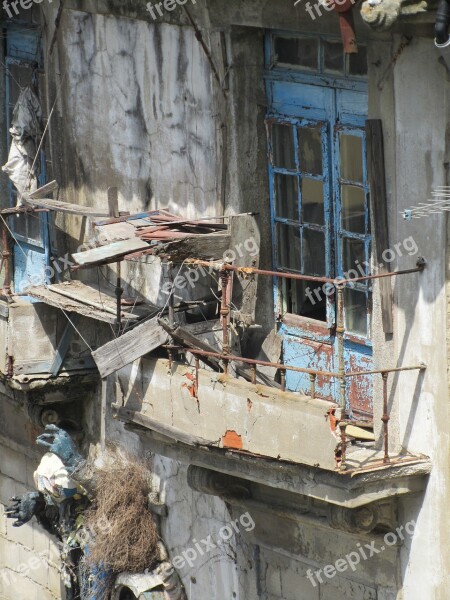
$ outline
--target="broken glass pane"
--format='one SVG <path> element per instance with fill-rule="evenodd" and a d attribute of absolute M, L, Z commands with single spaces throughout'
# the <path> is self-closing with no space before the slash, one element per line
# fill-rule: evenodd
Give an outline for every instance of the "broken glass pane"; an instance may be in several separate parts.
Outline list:
<path fill-rule="evenodd" d="M 277 124 L 272 124 L 272 140 L 273 162 L 274 166 L 289 169 L 295 169 L 296 167 L 295 163 L 294 142 L 293 128 L 289 125 Z"/>
<path fill-rule="evenodd" d="M 316 175 L 322 175 L 323 170 L 322 161 L 322 148 L 321 127 L 302 127 L 298 129 L 299 141 L 299 157 L 300 171 Z"/>
<path fill-rule="evenodd" d="M 363 183 L 363 145 L 361 137 L 352 135 L 342 134 L 340 138 L 341 173 L 341 178 L 352 182 Z"/>
<path fill-rule="evenodd" d="M 298 180 L 297 176 L 286 175 L 277 173 L 274 175 L 275 181 L 275 209 L 277 217 L 292 220 L 299 221 L 298 198 Z"/>

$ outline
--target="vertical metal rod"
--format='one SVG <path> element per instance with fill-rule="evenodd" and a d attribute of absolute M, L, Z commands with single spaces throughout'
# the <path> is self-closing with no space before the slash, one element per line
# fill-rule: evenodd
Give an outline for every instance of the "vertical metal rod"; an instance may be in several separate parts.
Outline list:
<path fill-rule="evenodd" d="M 105 452 L 106 446 L 106 433 L 107 411 L 107 387 L 108 381 L 107 377 L 101 379 L 101 405 L 100 436 L 100 441 L 101 453 Z"/>
<path fill-rule="evenodd" d="M 341 441 L 341 461 L 340 470 L 346 470 L 346 444 L 347 446 L 346 432 L 347 422 L 345 421 L 341 421 L 339 422 Z"/>
<path fill-rule="evenodd" d="M 167 278 L 170 284 L 170 294 L 168 302 L 168 314 L 170 327 L 173 328 L 175 325 L 175 320 L 174 297 L 174 287 L 173 282 L 174 284 L 172 269 L 172 263 L 166 261 L 166 272 Z"/>
<path fill-rule="evenodd" d="M 119 261 L 117 264 L 117 272 L 116 291 L 115 289 L 116 297 L 116 306 L 117 312 L 116 317 L 116 321 L 118 329 L 118 335 L 120 335 L 122 323 L 122 312 L 121 301 L 124 290 L 121 284 L 122 283 L 121 278 L 121 264 Z"/>
<path fill-rule="evenodd" d="M 280 371 L 281 390 L 284 392 L 286 389 L 286 372 L 284 369 Z"/>
<path fill-rule="evenodd" d="M 384 457 L 383 462 L 386 464 L 390 463 L 389 450 L 389 432 L 388 425 L 390 418 L 388 412 L 388 373 L 382 373 L 383 385 L 383 417 L 382 415 L 384 442 Z"/>
<path fill-rule="evenodd" d="M 198 357 L 196 357 L 195 360 L 196 387 L 196 397 L 198 396 L 199 382 L 199 373 L 200 361 Z"/>
<path fill-rule="evenodd" d="M 256 366 L 252 366 L 251 369 L 251 382 L 254 386 L 256 383 L 256 377 L 257 375 Z"/>
<path fill-rule="evenodd" d="M 310 395 L 313 400 L 315 397 L 315 390 L 316 378 L 316 374 L 310 374 Z"/>
<path fill-rule="evenodd" d="M 226 269 L 221 269 L 220 274 L 222 293 L 220 315 L 221 313 L 223 339 L 222 346 L 222 353 L 226 355 L 230 354 L 229 335 L 229 316 L 230 312 L 229 305 L 229 292 L 230 274 Z M 223 360 L 224 366 L 224 373 L 228 374 L 228 360 Z"/>
<path fill-rule="evenodd" d="M 5 269 L 4 284 L 3 288 L 4 292 L 7 297 L 11 296 L 11 267 L 10 260 L 11 256 L 9 236 L 5 223 L 2 222 L 2 262 Z"/>
<path fill-rule="evenodd" d="M 337 319 L 336 332 L 338 344 L 338 363 L 339 367 L 338 370 L 340 377 L 340 385 L 339 402 L 342 412 L 342 418 L 345 418 L 346 410 L 346 383 L 345 372 L 344 349 L 344 335 L 345 331 L 344 318 L 344 289 L 342 285 L 337 285 Z"/>

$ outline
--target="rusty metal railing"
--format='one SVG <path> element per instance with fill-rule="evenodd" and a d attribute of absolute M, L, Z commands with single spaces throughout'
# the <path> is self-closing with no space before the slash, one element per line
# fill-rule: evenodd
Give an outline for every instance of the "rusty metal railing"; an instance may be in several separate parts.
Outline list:
<path fill-rule="evenodd" d="M 195 356 L 197 372 L 199 364 L 199 357 L 212 358 L 222 362 L 224 373 L 228 373 L 229 362 L 238 362 L 251 365 L 251 383 L 257 383 L 257 366 L 266 366 L 275 368 L 280 372 L 281 388 L 285 392 L 286 371 L 291 371 L 308 374 L 310 379 L 310 398 L 316 398 L 316 380 L 318 376 L 336 379 L 340 380 L 339 405 L 341 412 L 339 423 L 341 434 L 341 447 L 342 455 L 341 468 L 345 470 L 347 441 L 346 434 L 346 428 L 348 424 L 346 417 L 346 380 L 353 377 L 381 374 L 383 381 L 383 413 L 382 417 L 383 429 L 384 464 L 388 464 L 390 460 L 389 453 L 389 432 L 388 379 L 389 373 L 413 370 L 425 371 L 426 365 L 422 364 L 409 366 L 363 371 L 345 372 L 344 347 L 345 330 L 344 307 L 344 290 L 347 284 L 357 282 L 422 272 L 427 264 L 422 258 L 418 260 L 415 268 L 348 279 L 319 277 L 246 267 L 237 267 L 225 262 L 220 263 L 193 259 L 189 259 L 186 264 L 211 267 L 219 271 L 222 291 L 221 306 L 222 336 L 222 352 L 214 352 L 191 348 L 182 349 Z M 245 276 L 258 275 L 333 284 L 337 291 L 337 307 L 336 334 L 338 345 L 338 372 L 325 371 L 305 368 L 236 356 L 230 353 L 229 337 L 231 290 L 231 272 L 241 273 Z"/>

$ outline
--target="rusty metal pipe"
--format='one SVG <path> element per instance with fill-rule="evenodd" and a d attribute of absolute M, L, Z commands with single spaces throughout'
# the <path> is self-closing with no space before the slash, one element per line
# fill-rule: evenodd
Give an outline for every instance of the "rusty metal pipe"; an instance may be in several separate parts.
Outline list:
<path fill-rule="evenodd" d="M 345 377 L 353 377 L 363 375 L 367 375 L 389 373 L 414 370 L 425 370 L 427 369 L 426 365 L 422 364 L 423 365 L 418 365 L 385 369 L 365 371 L 345 373 Z"/>
<path fill-rule="evenodd" d="M 383 425 L 384 447 L 384 453 L 383 464 L 390 464 L 389 451 L 389 431 L 388 426 L 390 418 L 388 412 L 388 372 L 382 373 L 383 383 L 383 414 L 382 419 Z"/>
<path fill-rule="evenodd" d="M 310 381 L 310 396 L 313 400 L 315 397 L 315 387 L 317 375 L 312 373 L 309 375 Z"/>
<path fill-rule="evenodd" d="M 346 387 L 345 368 L 344 345 L 345 326 L 344 321 L 344 299 L 343 295 L 344 289 L 341 285 L 337 289 L 337 316 L 336 333 L 338 345 L 338 360 L 340 379 L 339 402 L 342 412 L 342 416 L 345 415 L 346 407 Z"/>
<path fill-rule="evenodd" d="M 321 283 L 330 283 L 338 287 L 346 284 L 360 281 L 364 281 L 414 273 L 423 271 L 425 267 L 424 263 L 412 269 L 366 276 L 357 278 L 347 279 L 330 278 L 305 275 L 275 271 L 258 269 L 251 267 L 239 267 L 228 264 L 214 262 L 197 259 L 186 260 L 186 264 L 191 264 L 216 268 L 218 270 L 224 270 L 245 273 L 251 275 L 253 274 L 271 276 L 293 280 L 310 281 Z"/>
<path fill-rule="evenodd" d="M 293 371 L 302 373 L 313 374 L 333 378 L 339 378 L 342 376 L 338 373 L 322 371 L 297 367 L 253 359 L 237 356 L 230 354 L 226 355 L 219 353 L 190 348 L 186 348 L 186 352 L 196 355 L 219 359 L 220 360 L 227 360 L 231 362 L 241 362 L 246 364 L 272 367 L 284 371 Z"/>
<path fill-rule="evenodd" d="M 11 251 L 10 246 L 9 233 L 7 229 L 6 223 L 2 222 L 2 264 L 4 265 L 5 271 L 3 290 L 5 295 L 7 298 L 11 297 Z"/>

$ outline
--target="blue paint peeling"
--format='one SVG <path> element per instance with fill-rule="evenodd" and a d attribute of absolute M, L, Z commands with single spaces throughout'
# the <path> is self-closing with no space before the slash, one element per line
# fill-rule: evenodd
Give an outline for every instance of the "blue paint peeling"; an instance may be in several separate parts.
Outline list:
<path fill-rule="evenodd" d="M 364 250 L 364 261 L 370 261 L 370 223 L 364 126 L 367 115 L 367 82 L 363 79 L 334 77 L 275 66 L 273 32 L 266 37 L 266 88 L 268 99 L 267 127 L 268 131 L 270 196 L 273 243 L 273 262 L 275 270 L 284 270 L 278 255 L 277 224 L 289 225 L 298 228 L 299 248 L 303 248 L 302 241 L 307 229 L 323 232 L 325 241 L 325 272 L 306 271 L 304 256 L 299 257 L 299 273 L 329 277 L 342 277 L 345 271 L 344 251 L 343 247 L 345 239 L 359 243 Z M 335 296 L 329 297 L 326 306 L 326 322 L 297 316 L 284 323 L 280 281 L 274 280 L 274 298 L 280 334 L 283 338 L 283 359 L 285 364 L 327 371 L 338 371 L 337 341 L 334 330 L 336 322 Z M 362 296 L 356 296 L 361 302 L 365 297 L 367 320 L 366 325 L 358 331 L 350 331 L 344 344 L 346 371 L 365 370 L 372 368 L 372 354 L 370 338 L 371 289 L 369 284 L 363 282 L 351 285 Z M 299 129 L 303 127 L 314 127 L 320 130 L 322 145 L 322 174 L 302 172 L 303 166 L 299 164 Z M 324 183 L 324 222 L 322 226 L 302 222 L 302 200 L 301 183 L 304 176 Z M 291 175 L 298 178 L 298 212 L 300 223 L 276 214 L 275 181 L 277 174 Z M 359 188 L 364 195 L 364 230 L 358 233 L 343 229 L 341 188 L 342 184 Z M 358 182 L 342 179 L 340 169 L 341 162 L 340 149 L 343 134 L 360 139 L 363 151 L 363 180 Z M 295 153 L 295 168 L 275 165 L 272 144 L 272 128 L 276 123 L 291 127 Z M 372 410 L 372 376 L 365 376 L 346 382 L 351 408 L 363 415 Z M 338 381 L 319 377 L 316 383 L 317 397 L 338 400 Z M 309 393 L 310 385 L 309 376 L 288 371 L 286 377 L 287 388 L 293 391 Z M 346 314 L 346 324 L 351 324 L 350 314 Z"/>

